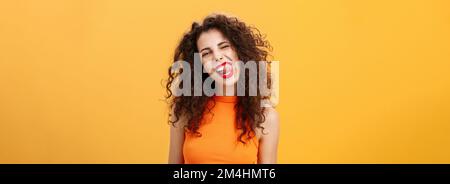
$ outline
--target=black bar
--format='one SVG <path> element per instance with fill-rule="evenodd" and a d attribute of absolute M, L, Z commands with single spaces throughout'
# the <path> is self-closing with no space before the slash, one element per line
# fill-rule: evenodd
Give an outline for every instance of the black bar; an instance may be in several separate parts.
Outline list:
<path fill-rule="evenodd" d="M 59 177 L 63 177 L 66 181 L 72 179 L 81 179 L 89 177 L 93 177 L 99 179 L 128 179 L 140 181 L 162 181 L 158 183 L 292 183 L 292 181 L 304 181 L 312 179 L 315 181 L 325 180 L 365 178 L 365 180 L 377 180 L 388 177 L 393 177 L 399 179 L 408 179 L 421 177 L 428 178 L 434 178 L 438 177 L 450 179 L 450 165 L 446 164 L 267 164 L 263 165 L 219 164 L 185 165 L 153 164 L 0 164 L 0 177 L 6 177 L 34 179 L 53 179 Z"/>

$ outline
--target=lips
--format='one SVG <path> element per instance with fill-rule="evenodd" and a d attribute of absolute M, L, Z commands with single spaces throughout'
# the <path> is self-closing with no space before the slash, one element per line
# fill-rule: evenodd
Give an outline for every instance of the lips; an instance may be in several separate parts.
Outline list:
<path fill-rule="evenodd" d="M 230 62 L 224 62 L 215 67 L 215 72 L 219 74 L 222 78 L 226 79 L 232 76 L 233 74 L 232 63 Z"/>

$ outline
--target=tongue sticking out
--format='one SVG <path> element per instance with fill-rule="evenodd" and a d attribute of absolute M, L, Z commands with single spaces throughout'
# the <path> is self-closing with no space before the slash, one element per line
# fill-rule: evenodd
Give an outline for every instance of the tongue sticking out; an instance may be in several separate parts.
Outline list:
<path fill-rule="evenodd" d="M 231 73 L 232 67 L 230 64 L 228 64 L 224 66 L 223 69 L 222 74 L 228 74 L 230 71 Z"/>
<path fill-rule="evenodd" d="M 228 78 L 233 75 L 233 71 L 232 64 L 228 62 L 225 62 L 216 67 L 216 72 L 224 78 Z"/>
<path fill-rule="evenodd" d="M 225 65 L 223 70 L 223 74 L 227 74 L 230 70 L 230 65 L 228 64 L 226 65 Z"/>

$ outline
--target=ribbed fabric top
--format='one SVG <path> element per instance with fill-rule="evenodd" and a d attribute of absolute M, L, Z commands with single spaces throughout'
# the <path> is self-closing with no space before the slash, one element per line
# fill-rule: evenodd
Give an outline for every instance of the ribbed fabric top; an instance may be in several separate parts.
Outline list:
<path fill-rule="evenodd" d="M 236 112 L 234 108 L 237 101 L 237 96 L 214 96 L 208 104 L 209 107 L 213 107 L 210 114 L 207 109 L 204 112 L 204 116 L 201 122 L 198 132 L 201 133 L 201 137 L 186 132 L 183 148 L 184 160 L 186 164 L 257 164 L 258 145 L 259 146 L 256 136 L 245 144 L 244 143 L 237 141 L 241 131 L 236 128 Z"/>

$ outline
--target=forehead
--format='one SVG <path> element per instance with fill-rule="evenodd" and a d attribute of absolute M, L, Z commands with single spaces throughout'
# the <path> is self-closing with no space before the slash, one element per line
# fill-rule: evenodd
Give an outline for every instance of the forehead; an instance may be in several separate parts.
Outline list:
<path fill-rule="evenodd" d="M 226 38 L 219 30 L 215 29 L 211 29 L 207 31 L 200 34 L 199 38 L 197 41 L 197 48 L 200 50 L 207 47 L 211 47 L 215 46 L 221 42 L 225 41 L 229 41 Z"/>

